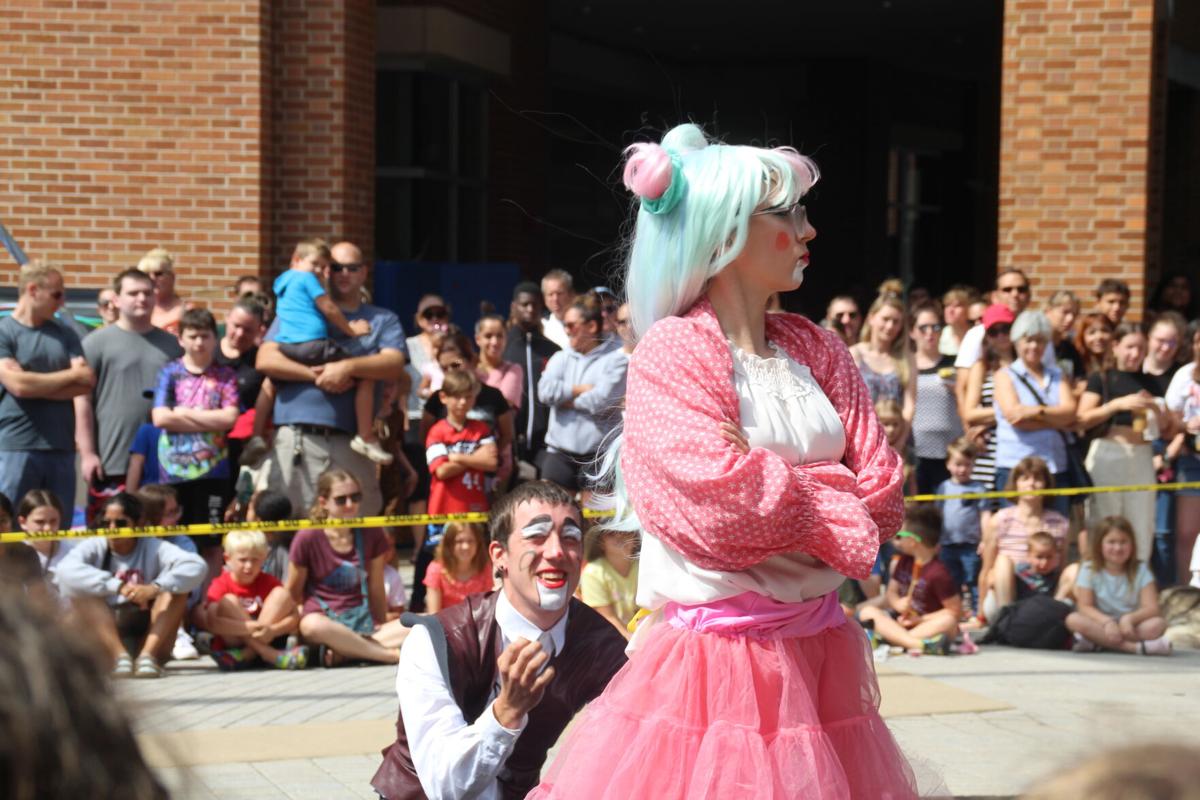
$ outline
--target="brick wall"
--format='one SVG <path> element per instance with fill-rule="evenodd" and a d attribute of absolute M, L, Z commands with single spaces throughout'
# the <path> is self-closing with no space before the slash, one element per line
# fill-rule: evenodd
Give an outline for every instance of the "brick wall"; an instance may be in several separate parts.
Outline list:
<path fill-rule="evenodd" d="M 1088 306 L 1099 281 L 1107 276 L 1127 280 L 1133 291 L 1133 309 L 1137 313 L 1145 304 L 1147 256 L 1158 248 L 1147 244 L 1148 173 L 1151 157 L 1152 92 L 1154 83 L 1155 0 L 1006 0 L 1003 39 L 998 267 L 1019 267 L 1030 273 L 1040 300 L 1059 288 L 1073 289 Z"/>
<path fill-rule="evenodd" d="M 285 267 L 296 241 L 315 236 L 356 241 L 370 259 L 374 221 L 375 114 L 375 79 L 374 0 L 276 0 L 272 5 L 271 93 L 272 97 L 271 146 L 268 155 L 273 182 L 269 264 L 264 272 L 277 272 Z"/>
<path fill-rule="evenodd" d="M 180 292 L 197 297 L 224 295 L 232 275 L 255 271 L 265 258 L 265 180 L 260 155 L 264 148 L 266 0 L 161 0 L 157 2 L 109 2 L 102 0 L 0 0 L 0 110 L 0 218 L 32 257 L 50 258 L 66 267 L 68 286 L 98 287 L 155 245 L 167 246 L 177 257 Z M 2 274 L 11 274 L 11 262 L 5 254 Z"/>

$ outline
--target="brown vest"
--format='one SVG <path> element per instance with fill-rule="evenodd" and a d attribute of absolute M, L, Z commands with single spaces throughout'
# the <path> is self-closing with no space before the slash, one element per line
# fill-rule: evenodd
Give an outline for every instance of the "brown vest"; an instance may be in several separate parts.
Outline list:
<path fill-rule="evenodd" d="M 624 639 L 607 620 L 575 598 L 571 599 L 563 649 L 552 661 L 557 672 L 539 704 L 529 714 L 529 720 L 497 778 L 505 800 L 522 798 L 538 783 L 546 755 L 576 713 L 601 693 L 611 678 L 626 662 Z M 500 653 L 501 634 L 495 620 L 496 592 L 470 596 L 463 602 L 436 614 L 446 632 L 451 692 L 469 725 L 488 707 L 488 699 L 496 679 L 497 659 Z M 371 784 L 386 800 L 426 800 L 413 764 L 402 715 L 397 720 L 397 741 L 383 751 L 384 759 Z"/>

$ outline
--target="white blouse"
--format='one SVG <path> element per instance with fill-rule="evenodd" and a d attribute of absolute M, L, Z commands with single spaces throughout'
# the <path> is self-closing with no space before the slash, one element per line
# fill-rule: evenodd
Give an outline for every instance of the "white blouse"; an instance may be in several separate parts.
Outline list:
<path fill-rule="evenodd" d="M 771 345 L 777 356 L 767 359 L 733 347 L 734 382 L 739 398 L 740 422 L 751 447 L 768 448 L 794 465 L 825 461 L 841 462 L 845 446 L 845 431 L 838 415 L 807 367 L 794 361 L 781 348 Z M 640 607 L 655 611 L 670 601 L 690 605 L 712 602 L 751 591 L 783 602 L 798 602 L 818 597 L 836 589 L 845 578 L 828 566 L 814 566 L 812 558 L 801 553 L 775 555 L 744 571 L 724 572 L 697 567 L 653 536 L 642 532 L 637 601 Z"/>

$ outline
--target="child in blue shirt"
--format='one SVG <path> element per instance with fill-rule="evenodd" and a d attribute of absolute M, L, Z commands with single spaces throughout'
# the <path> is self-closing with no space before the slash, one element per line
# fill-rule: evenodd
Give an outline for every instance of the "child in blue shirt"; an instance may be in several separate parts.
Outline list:
<path fill-rule="evenodd" d="M 937 501 L 943 518 L 943 532 L 940 548 L 940 558 L 958 586 L 969 585 L 972 608 L 977 614 L 979 607 L 978 582 L 981 560 L 978 550 L 981 538 L 983 505 L 985 501 L 977 499 L 950 499 Z M 967 437 L 962 437 L 947 446 L 947 468 L 951 476 L 937 487 L 936 493 L 940 495 L 956 495 L 988 491 L 987 487 L 970 477 L 979 448 Z"/>

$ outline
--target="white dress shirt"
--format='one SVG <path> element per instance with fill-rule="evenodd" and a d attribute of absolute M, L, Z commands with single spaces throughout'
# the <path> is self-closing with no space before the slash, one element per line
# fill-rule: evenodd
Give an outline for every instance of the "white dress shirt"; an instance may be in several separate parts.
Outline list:
<path fill-rule="evenodd" d="M 497 778 L 528 720 L 527 715 L 516 729 L 504 728 L 496 719 L 492 705 L 500 690 L 498 675 L 489 697 L 488 705 L 473 724 L 467 723 L 441 673 L 428 631 L 424 626 L 414 626 L 402 646 L 396 681 L 396 688 L 412 759 L 422 788 L 430 800 L 469 798 L 492 800 L 501 796 Z M 544 631 L 517 612 L 501 588 L 497 600 L 495 614 L 503 649 L 518 637 L 533 641 L 542 640 L 545 648 L 547 634 L 554 653 L 562 652 L 568 615 L 564 615 L 549 631 Z"/>
<path fill-rule="evenodd" d="M 768 448 L 794 465 L 822 461 L 841 462 L 845 446 L 845 430 L 836 411 L 806 365 L 799 364 L 773 345 L 777 357 L 764 358 L 733 348 L 734 384 L 739 397 L 740 425 L 746 433 L 750 447 Z M 712 602 L 751 592 L 783 602 L 796 603 L 819 597 L 835 589 L 846 579 L 830 567 L 813 565 L 811 559 L 800 552 L 775 555 L 746 570 L 727 572 L 699 567 L 649 533 L 642 532 L 637 595 L 638 605 L 655 613 L 641 623 L 627 652 L 635 651 L 650 629 L 663 618 L 659 610 L 668 602 L 693 605 Z"/>
<path fill-rule="evenodd" d="M 567 334 L 563 326 L 563 322 L 553 314 L 550 314 L 542 320 L 542 332 L 545 337 L 549 339 L 563 349 L 568 349 L 570 346 Z"/>

